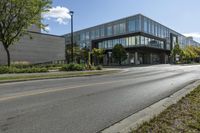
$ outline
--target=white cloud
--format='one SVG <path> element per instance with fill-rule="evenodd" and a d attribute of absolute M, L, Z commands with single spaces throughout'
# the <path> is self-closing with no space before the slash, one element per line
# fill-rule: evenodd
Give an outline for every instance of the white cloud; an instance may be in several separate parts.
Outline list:
<path fill-rule="evenodd" d="M 69 14 L 69 9 L 65 7 L 57 6 L 58 7 L 54 7 L 49 10 L 49 12 L 44 13 L 43 16 L 45 19 L 49 20 L 53 19 L 54 20 L 60 24 L 64 24 L 65 25 L 67 24 L 69 19 L 71 19 L 71 16 Z"/>
<path fill-rule="evenodd" d="M 48 33 L 51 29 L 49 26 L 46 26 L 45 29 Z"/>
<path fill-rule="evenodd" d="M 193 37 L 194 39 L 195 40 L 199 42 L 200 42 L 200 33 L 196 32 L 192 33 L 189 33 L 183 34 L 187 37 Z"/>
<path fill-rule="evenodd" d="M 200 33 L 195 32 L 193 33 L 189 33 L 183 34 L 188 37 L 200 38 Z"/>
<path fill-rule="evenodd" d="M 51 31 L 51 28 L 48 26 L 47 25 L 43 31 L 42 29 L 42 32 L 46 32 L 47 33 Z"/>

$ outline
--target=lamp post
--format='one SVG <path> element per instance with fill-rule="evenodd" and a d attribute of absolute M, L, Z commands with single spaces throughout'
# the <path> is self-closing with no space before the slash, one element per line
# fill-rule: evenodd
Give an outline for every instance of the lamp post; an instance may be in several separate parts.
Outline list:
<path fill-rule="evenodd" d="M 73 52 L 73 16 L 74 12 L 72 11 L 69 12 L 69 13 L 71 17 L 71 63 L 75 62 L 74 61 Z"/>

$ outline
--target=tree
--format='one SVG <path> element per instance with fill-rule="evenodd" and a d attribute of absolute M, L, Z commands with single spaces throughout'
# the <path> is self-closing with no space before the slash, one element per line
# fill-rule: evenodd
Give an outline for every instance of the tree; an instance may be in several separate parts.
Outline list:
<path fill-rule="evenodd" d="M 88 63 L 89 55 L 90 49 L 86 48 L 82 48 L 81 51 L 81 56 L 85 63 Z"/>
<path fill-rule="evenodd" d="M 115 60 L 119 63 L 120 66 L 121 64 L 121 62 L 127 59 L 127 56 L 125 48 L 120 44 L 116 44 L 112 51 L 112 55 Z"/>
<path fill-rule="evenodd" d="M 176 44 L 175 45 L 171 52 L 171 55 L 174 59 L 175 64 L 176 62 L 176 58 L 178 54 L 179 58 L 181 56 L 183 52 L 178 43 Z"/>
<path fill-rule="evenodd" d="M 92 51 L 92 53 L 96 60 L 97 64 L 98 65 L 102 60 L 104 56 L 105 51 L 103 50 L 105 49 L 98 48 L 100 49 L 94 48 Z"/>
<path fill-rule="evenodd" d="M 20 39 L 23 35 L 28 34 L 28 30 L 27 29 L 34 24 L 35 25 L 42 29 L 44 29 L 46 25 L 44 25 L 41 21 L 41 14 L 48 11 L 48 10 L 51 6 L 51 0 L 0 0 L 0 13 L 1 11 L 0 20 L 0 40 L 7 54 L 7 63 L 9 67 L 10 65 L 10 57 L 9 46 L 12 45 Z"/>
<path fill-rule="evenodd" d="M 199 57 L 199 53 L 197 52 L 199 52 L 199 48 L 198 47 L 190 46 L 186 46 L 183 50 L 184 55 L 183 53 L 184 61 L 185 59 L 187 63 L 188 62 L 195 59 Z"/>
<path fill-rule="evenodd" d="M 81 52 L 82 54 L 81 48 L 76 44 L 74 44 L 73 47 L 73 51 L 74 61 L 76 62 L 80 62 L 80 60 L 82 57 Z M 71 57 L 71 45 L 66 45 L 66 58 L 68 63 L 72 62 L 70 61 Z"/>

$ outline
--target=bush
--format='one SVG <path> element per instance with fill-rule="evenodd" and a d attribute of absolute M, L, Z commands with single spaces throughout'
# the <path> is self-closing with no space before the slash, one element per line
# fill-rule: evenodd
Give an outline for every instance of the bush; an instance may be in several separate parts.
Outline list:
<path fill-rule="evenodd" d="M 68 64 L 63 66 L 62 66 L 60 70 L 63 71 L 81 71 L 85 70 L 85 67 L 83 65 L 79 64 Z"/>
<path fill-rule="evenodd" d="M 85 65 L 85 70 L 96 70 L 96 67 L 92 65 Z"/>
<path fill-rule="evenodd" d="M 0 74 L 9 73 L 9 68 L 4 66 L 0 66 Z"/>
<path fill-rule="evenodd" d="M 102 66 L 100 65 L 99 64 L 96 68 L 96 70 L 102 70 Z"/>
<path fill-rule="evenodd" d="M 34 67 L 28 68 L 19 68 L 11 66 L 12 67 L 2 66 L 0 68 L 0 74 L 15 73 L 37 73 L 48 72 L 48 69 L 46 68 L 38 68 Z"/>

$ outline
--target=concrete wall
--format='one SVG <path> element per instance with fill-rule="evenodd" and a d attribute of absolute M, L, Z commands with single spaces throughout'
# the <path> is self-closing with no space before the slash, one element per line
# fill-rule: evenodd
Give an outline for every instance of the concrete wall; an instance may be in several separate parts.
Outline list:
<path fill-rule="evenodd" d="M 65 39 L 62 37 L 55 36 L 38 33 L 31 33 L 32 38 L 31 40 L 29 36 L 24 36 L 19 42 L 14 45 L 10 46 L 11 62 L 23 62 L 23 61 L 31 63 L 41 63 L 60 60 L 65 60 Z M 6 64 L 7 62 L 7 57 L 4 49 L 3 48 L 2 44 L 0 44 L 0 64 Z"/>

